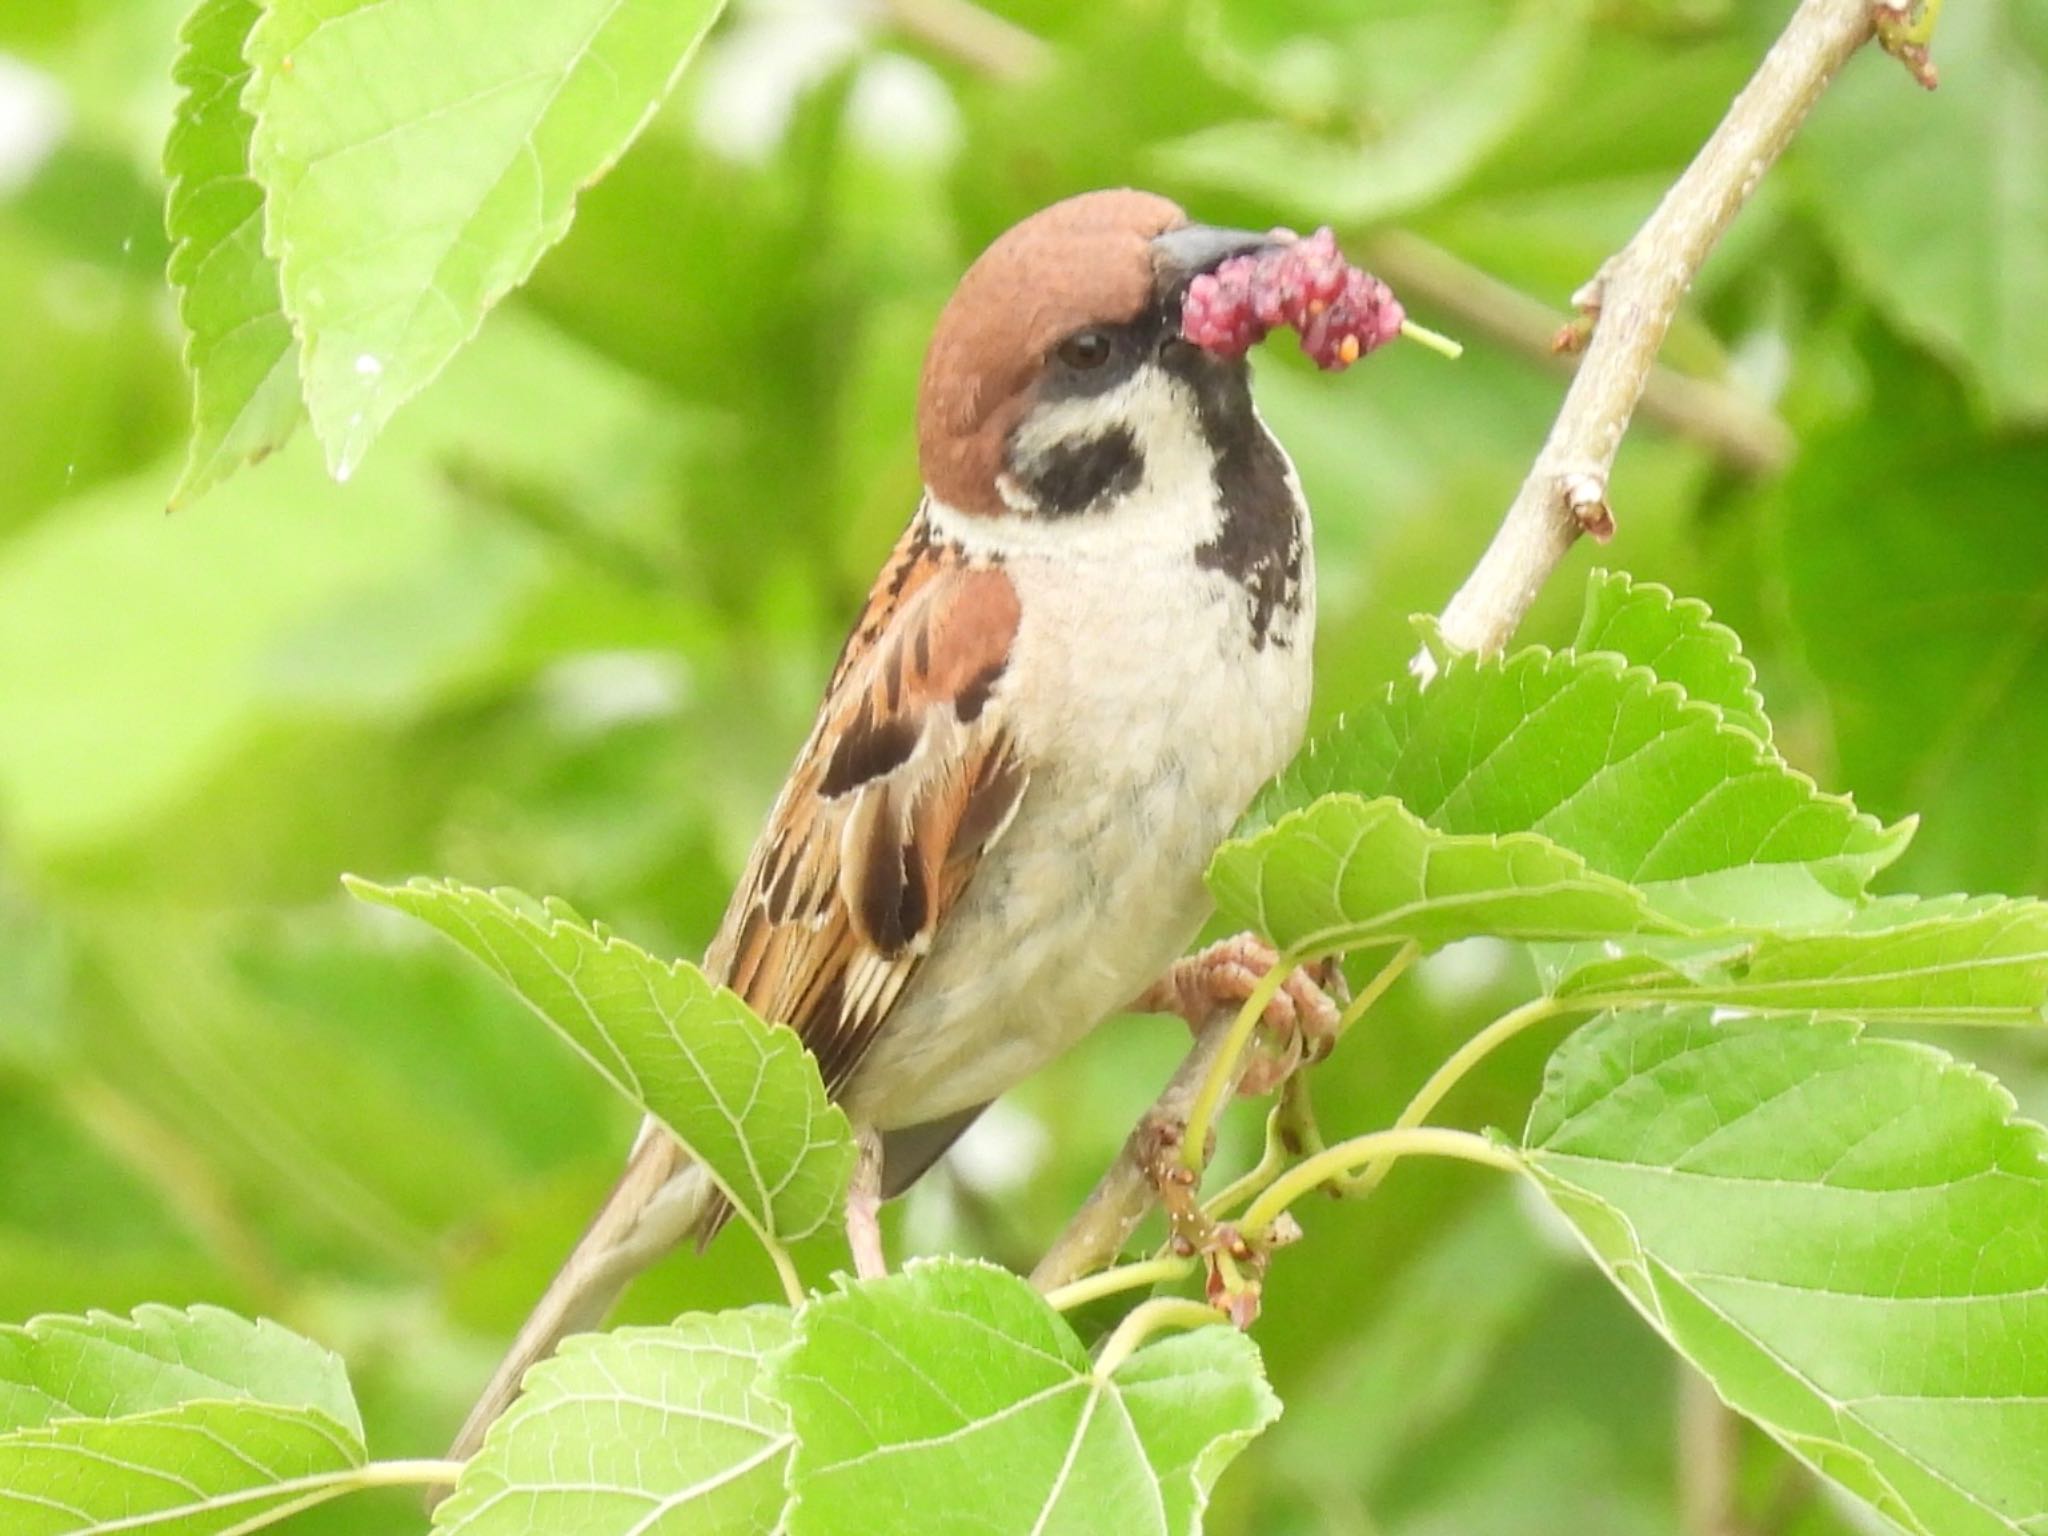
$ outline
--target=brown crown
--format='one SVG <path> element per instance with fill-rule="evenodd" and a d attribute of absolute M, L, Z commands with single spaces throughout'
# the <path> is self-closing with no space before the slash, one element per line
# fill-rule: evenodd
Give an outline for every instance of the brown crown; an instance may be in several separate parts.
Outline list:
<path fill-rule="evenodd" d="M 1076 195 L 1032 215 L 1003 234 L 969 267 L 939 318 L 922 373 L 918 407 L 918 446 L 924 482 L 934 496 L 963 512 L 994 513 L 1004 509 L 996 487 L 1005 440 L 1027 407 L 1030 390 L 1053 346 L 1085 325 L 1116 325 L 1135 319 L 1151 299 L 1153 283 L 1152 237 L 1188 222 L 1182 210 L 1166 198 L 1128 188 Z"/>

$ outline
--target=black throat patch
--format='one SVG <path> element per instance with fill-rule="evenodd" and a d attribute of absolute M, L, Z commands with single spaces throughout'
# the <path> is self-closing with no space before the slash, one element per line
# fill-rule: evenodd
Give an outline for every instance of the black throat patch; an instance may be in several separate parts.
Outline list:
<path fill-rule="evenodd" d="M 1199 566 L 1228 575 L 1246 590 L 1254 648 L 1264 649 L 1271 640 L 1285 647 L 1293 643 L 1291 629 L 1275 634 L 1272 624 L 1277 613 L 1297 611 L 1301 603 L 1305 535 L 1299 504 L 1289 484 L 1287 460 L 1255 414 L 1250 396 L 1248 368 L 1242 364 L 1219 364 L 1203 356 L 1190 367 L 1203 435 L 1215 453 L 1214 481 L 1223 523 L 1215 538 L 1194 552 Z"/>

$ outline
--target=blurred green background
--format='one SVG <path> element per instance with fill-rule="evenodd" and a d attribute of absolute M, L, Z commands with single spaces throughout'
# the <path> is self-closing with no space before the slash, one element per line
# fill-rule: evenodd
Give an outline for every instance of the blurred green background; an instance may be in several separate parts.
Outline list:
<path fill-rule="evenodd" d="M 1215 222 L 1334 224 L 1425 321 L 1467 340 L 1461 364 L 1399 347 L 1340 381 L 1268 348 L 1258 388 L 1315 504 L 1323 596 L 1318 712 L 1325 718 L 1391 678 L 1490 534 L 1554 413 L 1562 377 L 1544 347 L 1570 293 L 1651 209 L 1791 10 L 1784 0 L 1003 0 L 1010 28 L 938 0 L 737 4 L 642 141 L 584 200 L 573 233 L 342 487 L 327 481 L 308 438 L 169 518 L 186 408 L 159 210 L 177 0 L 35 0 L 0 13 L 0 1315 L 208 1300 L 281 1318 L 347 1355 L 381 1456 L 434 1453 L 610 1177 L 631 1129 L 623 1106 L 454 952 L 343 898 L 336 876 L 436 873 L 558 894 L 662 953 L 699 953 L 808 717 L 845 624 L 918 493 L 909 417 L 923 337 L 959 269 L 1000 228 L 1055 197 L 1099 184 L 1149 184 Z M 1562 643 L 1594 558 L 1706 598 L 1746 636 L 1790 756 L 1883 816 L 1926 816 L 1893 888 L 2048 891 L 2048 0 L 1971 0 L 1943 18 L 1934 97 L 1873 50 L 1853 63 L 1705 272 L 1665 356 L 1701 388 L 1638 422 L 1612 483 L 1620 537 L 1574 556 L 1524 633 Z M 1570 1535 L 1671 1531 L 1680 1505 L 1676 1369 L 1560 1238 L 1472 1169 L 1414 1167 L 1367 1206 L 1306 1211 L 1310 1239 L 1279 1262 L 1258 1334 L 1288 1415 L 1222 1482 L 1212 1532 Z M 1018 1094 L 894 1215 L 898 1250 L 972 1250 L 1028 1266 L 1177 1059 L 1177 1024 L 1129 1020 Z M 1383 1123 L 1446 1049 L 1528 985 L 1505 952 L 1459 948 L 1405 981 L 1315 1085 L 1326 1127 Z M 771 1292 L 765 1265 L 732 1239 L 641 1284 L 628 1309 L 642 1319 Z M 1752 1438 L 1739 1471 L 1749 1529 L 1830 1532 L 1854 1524 Z M 1453 1103 L 1462 1122 L 1518 1124 L 1551 1040 L 1527 1041 Z M 1971 1037 L 1959 1045 L 2048 1112 L 2048 1062 L 2036 1042 Z M 293 1529 L 383 1533 L 418 1521 L 401 1495 L 334 1506 Z M 844 1253 L 821 1241 L 804 1258 L 822 1276 Z"/>

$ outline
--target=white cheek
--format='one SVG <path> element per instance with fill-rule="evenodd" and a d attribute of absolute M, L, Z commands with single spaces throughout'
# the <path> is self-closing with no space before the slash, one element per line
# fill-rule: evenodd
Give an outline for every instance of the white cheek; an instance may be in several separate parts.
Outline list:
<path fill-rule="evenodd" d="M 1221 527 L 1215 505 L 1213 450 L 1201 434 L 1195 399 L 1187 386 L 1157 367 L 1144 366 L 1116 388 L 1095 396 L 1065 400 L 1035 409 L 1017 429 L 1013 450 L 1026 460 L 1068 443 L 1120 429 L 1129 432 L 1145 460 L 1141 482 L 1099 515 L 1086 513 L 1068 519 L 1037 516 L 1028 495 L 1008 474 L 998 477 L 997 488 L 1011 514 L 967 518 L 935 505 L 934 518 L 941 532 L 975 550 L 1014 552 L 1043 546 L 1072 550 L 1085 545 L 1128 550 L 1196 547 L 1213 539 Z"/>

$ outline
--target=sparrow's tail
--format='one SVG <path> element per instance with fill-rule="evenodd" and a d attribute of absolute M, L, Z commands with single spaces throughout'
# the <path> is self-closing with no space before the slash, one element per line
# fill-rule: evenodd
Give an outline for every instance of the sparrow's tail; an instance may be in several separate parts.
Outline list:
<path fill-rule="evenodd" d="M 453 1441 L 447 1459 L 464 1462 L 478 1450 L 488 1429 L 516 1398 L 528 1369 L 552 1354 L 565 1337 L 597 1327 L 633 1277 L 689 1234 L 713 1231 L 726 1212 L 714 1182 L 657 1126 L 642 1133 L 624 1173 L 522 1327 Z M 449 1491 L 444 1487 L 430 1491 L 429 1509 Z"/>

